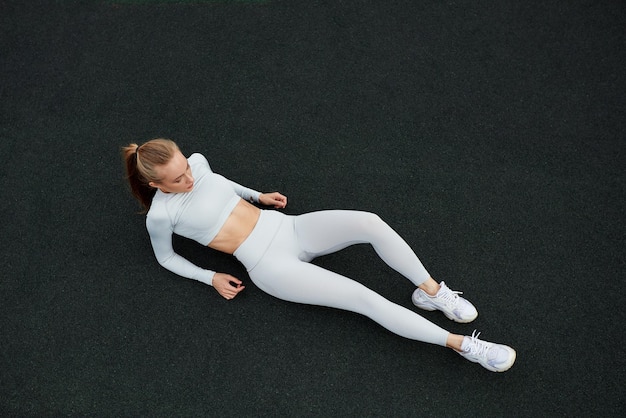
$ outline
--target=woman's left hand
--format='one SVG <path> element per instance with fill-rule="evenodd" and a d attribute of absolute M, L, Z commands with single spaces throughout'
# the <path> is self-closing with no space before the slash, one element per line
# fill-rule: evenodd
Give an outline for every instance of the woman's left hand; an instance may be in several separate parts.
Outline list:
<path fill-rule="evenodd" d="M 285 208 L 287 204 L 287 197 L 283 195 L 278 192 L 274 192 L 270 193 L 262 193 L 259 197 L 259 203 L 268 206 L 272 206 L 278 209 Z"/>

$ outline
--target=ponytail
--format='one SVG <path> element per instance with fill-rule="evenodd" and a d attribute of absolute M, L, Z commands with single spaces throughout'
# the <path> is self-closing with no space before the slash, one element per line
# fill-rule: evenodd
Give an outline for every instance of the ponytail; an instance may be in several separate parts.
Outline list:
<path fill-rule="evenodd" d="M 171 159 L 175 152 L 179 150 L 177 145 L 173 141 L 165 139 L 155 139 L 140 145 L 132 143 L 122 148 L 122 157 L 125 163 L 126 175 L 132 195 L 139 201 L 143 208 L 141 213 L 145 213 L 149 210 L 154 196 L 156 192 L 156 188 L 149 186 L 149 182 L 157 182 L 161 181 L 155 168 L 167 164 Z"/>

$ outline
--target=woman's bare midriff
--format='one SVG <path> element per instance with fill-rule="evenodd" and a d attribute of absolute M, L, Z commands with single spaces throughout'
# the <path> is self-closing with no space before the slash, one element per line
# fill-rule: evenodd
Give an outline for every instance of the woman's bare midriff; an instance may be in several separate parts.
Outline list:
<path fill-rule="evenodd" d="M 210 242 L 208 246 L 213 249 L 229 254 L 233 254 L 236 250 L 250 234 L 254 228 L 260 216 L 260 209 L 246 201 L 242 199 L 235 207 L 220 230 L 215 238 Z"/>

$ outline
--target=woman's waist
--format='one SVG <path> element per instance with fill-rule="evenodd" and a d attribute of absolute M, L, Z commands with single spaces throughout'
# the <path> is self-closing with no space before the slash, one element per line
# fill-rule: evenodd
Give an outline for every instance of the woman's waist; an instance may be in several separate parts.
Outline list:
<path fill-rule="evenodd" d="M 263 256 L 275 237 L 287 216 L 279 212 L 272 210 L 260 210 L 259 218 L 251 232 L 232 254 L 245 266 L 248 271 L 251 271 L 257 263 Z"/>
<path fill-rule="evenodd" d="M 208 245 L 209 247 L 232 255 L 238 247 L 244 242 L 254 229 L 260 217 L 261 210 L 255 206 L 241 199 L 236 205 L 226 219 L 217 234 Z"/>

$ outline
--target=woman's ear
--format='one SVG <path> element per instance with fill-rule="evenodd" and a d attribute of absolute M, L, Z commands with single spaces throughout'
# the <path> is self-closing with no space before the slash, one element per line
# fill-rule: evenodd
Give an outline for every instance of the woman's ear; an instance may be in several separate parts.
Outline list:
<path fill-rule="evenodd" d="M 157 184 L 154 182 L 152 181 L 148 183 L 149 186 L 153 188 L 158 188 Z"/>

